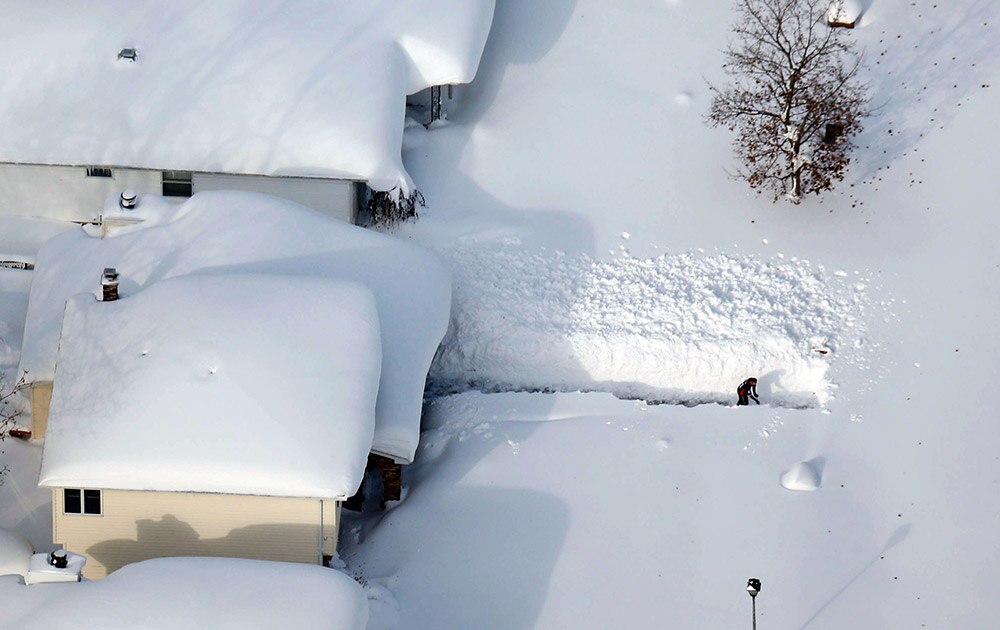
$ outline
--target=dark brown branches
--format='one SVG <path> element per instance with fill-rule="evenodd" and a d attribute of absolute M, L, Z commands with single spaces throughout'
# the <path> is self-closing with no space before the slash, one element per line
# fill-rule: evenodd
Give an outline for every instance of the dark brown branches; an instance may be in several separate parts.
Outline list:
<path fill-rule="evenodd" d="M 710 86 L 713 96 L 708 121 L 714 126 L 722 126 L 736 133 L 734 149 L 740 164 L 736 174 L 760 192 L 770 191 L 776 200 L 785 197 L 797 204 L 803 195 L 828 190 L 845 175 L 853 145 L 850 139 L 860 132 L 867 109 L 867 90 L 858 77 L 862 57 L 844 30 L 828 28 L 825 20 L 831 0 L 737 0 L 733 42 L 726 48 L 724 70 L 731 80 L 724 87 Z"/>

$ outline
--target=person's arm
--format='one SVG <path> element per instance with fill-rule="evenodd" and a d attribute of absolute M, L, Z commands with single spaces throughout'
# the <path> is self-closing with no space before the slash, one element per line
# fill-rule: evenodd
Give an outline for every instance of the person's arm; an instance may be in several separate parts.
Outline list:
<path fill-rule="evenodd" d="M 751 395 L 757 404 L 761 404 L 760 403 L 756 389 L 756 384 L 750 387 L 751 391 Z"/>

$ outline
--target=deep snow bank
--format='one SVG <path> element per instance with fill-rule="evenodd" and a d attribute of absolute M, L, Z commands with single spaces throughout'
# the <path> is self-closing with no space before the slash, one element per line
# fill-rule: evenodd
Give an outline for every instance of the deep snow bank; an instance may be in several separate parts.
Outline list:
<path fill-rule="evenodd" d="M 455 273 L 453 322 L 430 373 L 437 389 L 455 391 L 473 387 L 488 390 L 604 390 L 620 396 L 679 403 L 733 402 L 736 385 L 752 374 L 760 377 L 762 402 L 795 407 L 821 405 L 830 395 L 828 371 L 834 357 L 863 361 L 867 279 L 856 273 L 831 272 L 806 260 L 777 258 L 772 260 L 718 253 L 691 253 L 644 259 L 623 255 L 605 261 L 559 251 L 528 252 L 516 246 L 486 247 L 480 245 L 445 249 Z"/>
<path fill-rule="evenodd" d="M 164 629 L 187 628 L 318 628 L 359 630 L 365 627 L 368 615 L 367 606 L 362 589 L 347 576 L 331 569 L 301 564 L 222 558 L 162 558 L 129 565 L 103 580 L 27 587 L 9 582 L 0 582 L 0 595 L 24 616 L 19 618 L 8 611 L 0 623 L 12 623 L 9 627 L 45 629 L 68 628 L 133 628 Z"/>

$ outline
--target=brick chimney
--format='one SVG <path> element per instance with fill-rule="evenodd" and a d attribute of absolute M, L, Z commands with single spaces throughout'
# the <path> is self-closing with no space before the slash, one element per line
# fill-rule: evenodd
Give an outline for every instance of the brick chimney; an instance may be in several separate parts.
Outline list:
<path fill-rule="evenodd" d="M 118 279 L 119 275 L 115 268 L 105 268 L 102 276 L 101 283 L 103 291 L 103 301 L 114 301 L 119 298 L 118 285 L 119 287 Z"/>

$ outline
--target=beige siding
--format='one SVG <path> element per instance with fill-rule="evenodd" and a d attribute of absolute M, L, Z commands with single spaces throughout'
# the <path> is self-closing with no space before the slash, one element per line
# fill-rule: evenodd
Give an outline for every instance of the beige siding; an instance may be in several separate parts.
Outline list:
<path fill-rule="evenodd" d="M 323 554 L 333 556 L 337 554 L 337 550 L 340 516 L 340 502 L 332 500 L 322 500 L 323 512 Z"/>
<path fill-rule="evenodd" d="M 312 563 L 319 563 L 324 545 L 323 536 L 325 530 L 337 531 L 339 511 L 334 507 L 332 521 L 324 514 L 323 501 L 315 499 L 214 494 L 106 490 L 102 492 L 102 512 L 100 516 L 63 514 L 62 488 L 55 488 L 53 498 L 53 541 L 71 551 L 87 555 L 88 561 L 83 574 L 89 578 L 100 578 L 126 564 L 150 558 L 176 556 L 221 556 Z"/>
<path fill-rule="evenodd" d="M 50 402 L 52 395 L 52 382 L 39 382 L 32 384 L 30 394 L 31 402 L 32 424 L 32 438 L 37 439 L 43 439 L 45 435 Z"/>

